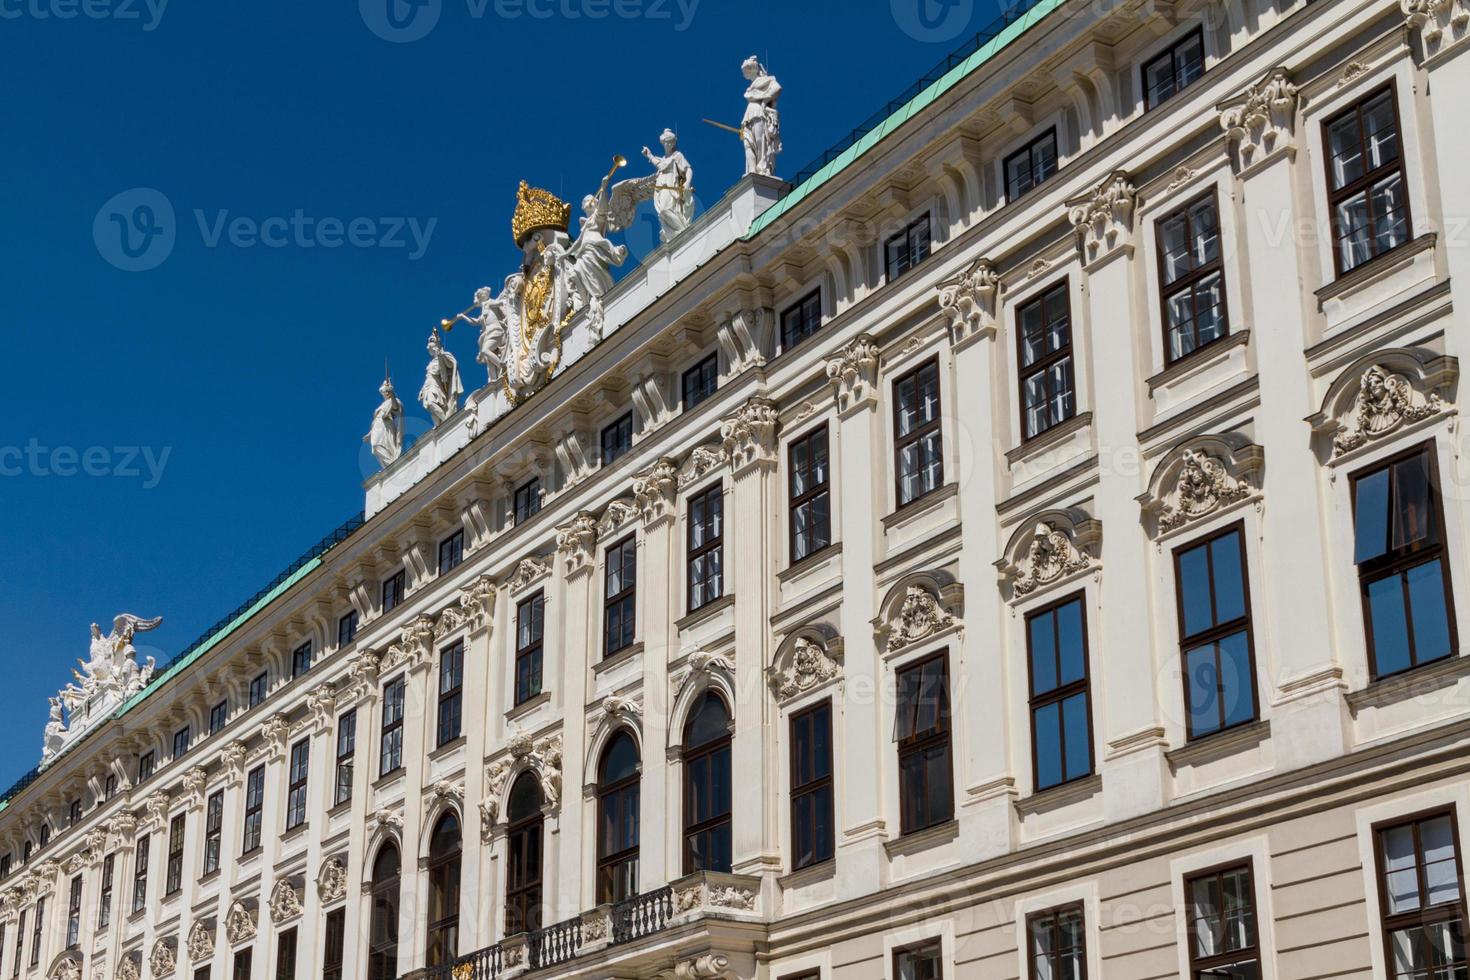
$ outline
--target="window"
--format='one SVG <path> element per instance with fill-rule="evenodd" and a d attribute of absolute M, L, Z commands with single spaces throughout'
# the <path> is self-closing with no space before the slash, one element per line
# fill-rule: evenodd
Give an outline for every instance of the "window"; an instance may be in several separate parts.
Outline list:
<path fill-rule="evenodd" d="M 789 351 L 819 330 L 822 322 L 821 290 L 815 290 L 802 298 L 781 314 L 781 342 L 783 351 Z"/>
<path fill-rule="evenodd" d="M 464 642 L 460 641 L 441 651 L 439 679 L 438 726 L 438 747 L 443 747 L 458 739 L 462 733 L 462 714 L 464 659 Z"/>
<path fill-rule="evenodd" d="M 634 422 L 632 412 L 624 415 L 601 430 L 601 462 L 603 466 L 608 466 L 632 450 Z"/>
<path fill-rule="evenodd" d="M 1082 597 L 1076 596 L 1027 616 L 1027 636 L 1035 790 L 1040 791 L 1091 775 L 1093 769 L 1088 678 L 1086 623 Z"/>
<path fill-rule="evenodd" d="M 68 826 L 74 827 L 81 822 L 83 811 L 82 801 L 79 799 L 71 801 L 68 807 Z"/>
<path fill-rule="evenodd" d="M 26 911 L 21 911 L 19 915 L 17 925 L 15 954 L 12 967 L 12 977 L 20 977 L 24 952 L 24 947 L 26 923 Z"/>
<path fill-rule="evenodd" d="M 108 929 L 110 925 L 114 890 L 114 881 L 116 866 L 116 858 L 115 854 L 109 854 L 105 858 L 103 863 L 98 915 L 98 930 L 103 931 Z"/>
<path fill-rule="evenodd" d="M 834 795 L 832 771 L 831 702 L 824 702 L 791 717 L 791 815 L 793 846 L 793 871 L 831 860 L 834 855 Z"/>
<path fill-rule="evenodd" d="M 894 443 L 897 506 L 901 508 L 938 489 L 943 484 L 942 431 L 938 360 L 933 360 L 894 381 L 895 420 Z"/>
<path fill-rule="evenodd" d="M 326 914 L 325 929 L 323 971 L 323 980 L 344 980 L 343 974 L 345 963 L 345 926 L 346 912 L 345 908 L 337 908 Z"/>
<path fill-rule="evenodd" d="M 712 353 L 693 367 L 684 372 L 682 379 L 682 405 L 684 411 L 689 411 L 716 393 L 718 382 L 718 353 Z"/>
<path fill-rule="evenodd" d="M 253 980 L 252 974 L 253 966 L 253 949 L 246 947 L 235 953 L 233 960 L 232 980 Z"/>
<path fill-rule="evenodd" d="M 165 896 L 171 896 L 179 892 L 182 888 L 186 822 L 186 815 L 181 813 L 172 818 L 169 829 Z"/>
<path fill-rule="evenodd" d="M 515 704 L 520 705 L 539 695 L 542 690 L 543 642 L 545 619 L 544 594 L 539 592 L 518 604 L 515 668 L 516 685 L 515 690 Z"/>
<path fill-rule="evenodd" d="M 154 751 L 149 751 L 140 756 L 138 764 L 138 782 L 141 783 L 151 778 L 155 772 L 156 764 L 156 755 Z"/>
<path fill-rule="evenodd" d="M 1034 914 L 1027 917 L 1027 927 L 1029 958 L 1029 975 L 1032 980 L 1085 980 L 1087 974 L 1086 963 L 1084 908 L 1079 904 Z"/>
<path fill-rule="evenodd" d="M 402 768 L 404 714 L 406 690 L 406 678 L 400 678 L 384 687 L 382 726 L 380 741 L 380 776 L 385 776 Z"/>
<path fill-rule="evenodd" d="M 253 853 L 261 847 L 262 837 L 263 801 L 265 774 L 265 767 L 261 766 L 250 772 L 247 778 L 242 853 L 246 855 Z"/>
<path fill-rule="evenodd" d="M 117 774 L 113 772 L 108 772 L 105 778 L 104 785 L 104 800 L 109 801 L 116 796 L 119 788 L 119 783 Z"/>
<path fill-rule="evenodd" d="M 427 965 L 430 969 L 449 966 L 458 957 L 459 935 L 459 913 L 461 889 L 461 866 L 462 834 L 458 818 L 452 812 L 443 816 L 436 825 L 431 837 L 428 867 L 429 887 Z"/>
<path fill-rule="evenodd" d="M 41 898 L 36 901 L 32 933 L 29 967 L 34 968 L 39 965 L 42 948 L 42 942 L 45 924 L 46 898 Z"/>
<path fill-rule="evenodd" d="M 360 618 L 358 611 L 354 609 L 341 617 L 338 624 L 337 644 L 340 649 L 346 647 L 354 642 L 359 628 Z"/>
<path fill-rule="evenodd" d="M 884 252 L 887 281 L 891 283 L 929 257 L 931 249 L 930 215 L 925 214 L 885 242 Z"/>
<path fill-rule="evenodd" d="M 1029 440 L 1076 415 L 1068 283 L 1064 281 L 1018 309 L 1018 348 L 1023 439 Z"/>
<path fill-rule="evenodd" d="M 149 835 L 145 834 L 137 840 L 135 863 L 133 891 L 131 909 L 133 914 L 139 914 L 146 908 L 147 898 L 148 873 L 150 860 L 151 842 Z"/>
<path fill-rule="evenodd" d="M 52 835 L 52 831 L 49 824 L 43 823 L 40 828 L 39 833 L 39 846 L 44 849 L 49 845 Z"/>
<path fill-rule="evenodd" d="M 191 730 L 189 726 L 186 726 L 175 733 L 173 741 L 173 753 L 172 758 L 176 760 L 181 758 L 187 754 L 191 739 Z"/>
<path fill-rule="evenodd" d="M 1229 334 L 1229 330 L 1221 254 L 1218 212 L 1215 192 L 1211 192 L 1159 220 L 1157 230 L 1166 365 L 1170 365 Z"/>
<path fill-rule="evenodd" d="M 724 593 L 723 564 L 723 498 L 722 485 L 718 483 L 689 500 L 687 517 L 688 527 L 688 608 L 692 612 L 722 597 Z"/>
<path fill-rule="evenodd" d="M 0 857 L 0 880 L 6 879 L 11 875 L 13 861 L 12 856 L 9 852 Z"/>
<path fill-rule="evenodd" d="M 521 525 L 540 512 L 542 504 L 541 482 L 539 478 L 534 478 L 516 488 L 513 495 L 513 521 L 515 526 Z"/>
<path fill-rule="evenodd" d="M 1178 550 L 1175 555 L 1176 579 L 1189 739 L 1196 738 L 1255 720 L 1257 713 L 1250 613 L 1243 529 L 1237 525 L 1204 541 Z"/>
<path fill-rule="evenodd" d="M 1248 864 L 1201 872 L 1185 882 L 1191 971 L 1192 980 L 1256 980 L 1260 975 L 1255 903 L 1252 869 Z"/>
<path fill-rule="evenodd" d="M 350 801 L 353 792 L 355 764 L 357 713 L 355 709 L 340 716 L 337 731 L 337 751 L 334 790 L 334 806 L 340 806 Z"/>
<path fill-rule="evenodd" d="M 543 796 L 539 783 L 533 774 L 526 772 L 520 775 L 512 788 L 508 807 L 506 905 L 505 934 L 509 936 L 537 930 L 542 924 L 543 826 Z"/>
<path fill-rule="evenodd" d="M 790 479 L 790 560 L 793 565 L 831 545 L 831 522 L 828 427 L 824 426 L 793 442 L 789 449 Z"/>
<path fill-rule="evenodd" d="M 459 529 L 439 544 L 438 574 L 443 575 L 455 569 L 463 562 L 464 548 L 464 531 Z M 521 491 L 517 491 L 517 501 Z"/>
<path fill-rule="evenodd" d="M 1159 106 L 1202 76 L 1205 69 L 1205 62 L 1202 30 L 1196 30 L 1178 41 L 1168 49 L 1143 65 L 1142 74 L 1147 110 L 1151 110 Z"/>
<path fill-rule="evenodd" d="M 1402 168 L 1397 101 L 1392 87 L 1382 90 L 1325 123 L 1328 164 L 1328 194 L 1336 270 L 1339 276 L 1407 242 L 1411 233 L 1410 207 Z"/>
<path fill-rule="evenodd" d="M 942 957 L 942 944 L 937 940 L 894 950 L 894 980 L 943 980 Z"/>
<path fill-rule="evenodd" d="M 295 980 L 296 974 L 296 965 L 298 946 L 296 929 L 291 929 L 279 934 L 277 948 L 277 957 L 276 980 Z"/>
<path fill-rule="evenodd" d="M 1013 203 L 1058 172 L 1058 147 L 1056 131 L 1052 129 L 1005 159 L 1003 165 L 1008 203 Z"/>
<path fill-rule="evenodd" d="M 219 791 L 211 795 L 207 803 L 206 816 L 204 859 L 203 871 L 206 876 L 220 871 L 222 856 L 222 839 L 224 800 L 224 791 Z"/>
<path fill-rule="evenodd" d="M 901 833 L 905 835 L 947 822 L 953 817 L 953 806 L 949 700 L 947 692 L 947 655 L 940 653 L 898 672 L 895 738 L 898 744 L 900 777 Z"/>
<path fill-rule="evenodd" d="M 209 734 L 214 735 L 224 730 L 228 722 L 228 701 L 222 701 L 211 708 L 209 722 Z"/>
<path fill-rule="evenodd" d="M 612 737 L 602 755 L 598 776 L 597 899 L 598 903 L 615 903 L 638 895 L 640 831 L 640 765 L 637 747 L 626 730 L 621 730 Z"/>
<path fill-rule="evenodd" d="M 32 856 L 34 849 L 34 843 L 27 839 L 24 843 L 22 853 L 22 863 L 24 864 L 29 862 Z"/>
<path fill-rule="evenodd" d="M 392 843 L 384 844 L 374 863 L 371 887 L 371 903 L 369 947 L 368 980 L 398 980 L 398 934 L 401 862 L 399 852 Z"/>
<path fill-rule="evenodd" d="M 636 582 L 637 550 L 635 537 L 631 536 L 609 548 L 605 554 L 604 656 L 609 657 L 629 647 L 636 641 Z"/>
<path fill-rule="evenodd" d="M 684 731 L 682 754 L 685 790 L 684 807 L 684 874 L 698 871 L 730 872 L 732 861 L 732 719 L 724 701 L 714 691 L 707 691 L 693 707 Z"/>
<path fill-rule="evenodd" d="M 1465 976 L 1469 965 L 1464 949 L 1467 930 L 1465 902 L 1458 853 L 1456 824 L 1452 811 L 1442 811 L 1377 829 L 1379 893 L 1385 954 L 1391 979 L 1442 980 Z"/>
<path fill-rule="evenodd" d="M 382 582 L 382 611 L 385 615 L 398 607 L 404 600 L 406 593 L 406 573 L 402 569 Z"/>
<path fill-rule="evenodd" d="M 306 822 L 310 750 L 310 739 L 302 739 L 291 748 L 289 767 L 289 779 L 286 812 L 286 829 L 289 831 L 301 826 Z"/>
<path fill-rule="evenodd" d="M 76 875 L 70 882 L 66 939 L 66 949 L 76 949 L 80 942 L 83 882 L 82 876 Z"/>
<path fill-rule="evenodd" d="M 313 650 L 311 642 L 307 642 L 295 649 L 292 655 L 292 679 L 301 677 L 311 670 Z"/>
<path fill-rule="evenodd" d="M 1455 626 L 1450 597 L 1450 581 L 1442 537 L 1443 520 L 1437 488 L 1439 484 L 1430 446 L 1422 446 L 1367 471 L 1355 474 L 1352 481 L 1355 525 L 1355 558 L 1361 590 L 1370 666 L 1375 678 L 1385 677 L 1449 657 L 1455 650 Z"/>
<path fill-rule="evenodd" d="M 265 701 L 268 693 L 269 672 L 263 672 L 251 681 L 248 696 L 249 707 L 254 708 Z"/>

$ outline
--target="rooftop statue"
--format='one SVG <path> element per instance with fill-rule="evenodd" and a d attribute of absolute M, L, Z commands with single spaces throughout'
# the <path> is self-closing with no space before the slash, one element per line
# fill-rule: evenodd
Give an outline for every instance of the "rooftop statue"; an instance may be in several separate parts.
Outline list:
<path fill-rule="evenodd" d="M 774 177 L 776 159 L 782 149 L 779 112 L 776 105 L 782 90 L 775 77 L 769 73 L 754 55 L 742 63 L 742 73 L 750 83 L 745 93 L 746 108 L 740 129 L 746 157 L 745 173 Z"/>
<path fill-rule="evenodd" d="M 434 425 L 438 426 L 459 410 L 459 401 L 464 392 L 456 358 L 443 348 L 436 328 L 431 333 L 427 347 L 430 357 L 425 379 L 420 395 L 420 402 L 430 414 Z"/>
<path fill-rule="evenodd" d="M 655 210 L 659 219 L 662 244 L 671 241 L 691 225 L 694 211 L 694 184 L 692 168 L 683 154 L 677 149 L 678 137 L 667 128 L 660 137 L 663 156 L 655 155 L 646 145 L 641 152 L 655 169 L 652 193 Z"/>
<path fill-rule="evenodd" d="M 132 641 L 136 633 L 150 631 L 162 624 L 162 617 L 146 620 L 130 614 L 121 614 L 115 618 L 111 634 L 104 636 L 99 625 L 92 623 L 88 661 L 79 661 L 80 671 L 72 671 L 75 681 L 50 700 L 50 719 L 46 727 L 43 763 L 50 761 L 69 741 L 83 730 L 81 722 L 90 721 L 139 693 L 147 686 L 157 666 L 153 657 L 140 666 Z"/>
<path fill-rule="evenodd" d="M 373 454 L 382 467 L 386 468 L 396 461 L 402 453 L 404 438 L 404 407 L 397 396 L 390 378 L 386 378 L 378 391 L 384 400 L 375 411 L 370 431 L 363 440 L 370 445 Z"/>

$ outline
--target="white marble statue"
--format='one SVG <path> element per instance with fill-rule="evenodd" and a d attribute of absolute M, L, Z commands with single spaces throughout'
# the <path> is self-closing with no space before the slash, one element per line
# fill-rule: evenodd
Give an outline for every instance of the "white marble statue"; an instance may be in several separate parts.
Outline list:
<path fill-rule="evenodd" d="M 643 156 L 656 168 L 653 196 L 654 206 L 660 222 L 661 242 L 667 243 L 688 228 L 692 221 L 694 209 L 694 184 L 692 168 L 683 154 L 677 149 L 678 141 L 676 134 L 666 128 L 659 139 L 664 152 L 662 156 L 656 155 L 646 146 L 642 149 Z"/>
<path fill-rule="evenodd" d="M 436 329 L 431 332 L 427 347 L 430 357 L 424 384 L 420 393 L 420 402 L 429 413 L 434 425 L 438 426 L 458 411 L 460 399 L 464 392 L 456 358 L 445 350 Z"/>
<path fill-rule="evenodd" d="M 401 401 L 397 396 L 390 378 L 386 378 L 379 390 L 384 400 L 374 413 L 371 429 L 364 439 L 370 446 L 373 454 L 381 466 L 386 468 L 394 463 L 402 454 L 404 439 L 404 408 Z"/>
<path fill-rule="evenodd" d="M 745 173 L 774 176 L 777 157 L 782 149 L 779 112 L 776 105 L 782 90 L 776 78 L 767 71 L 754 55 L 742 63 L 742 72 L 750 84 L 744 94 L 747 104 L 741 127 L 741 135 L 745 150 Z"/>
<path fill-rule="evenodd" d="M 458 314 L 456 320 L 476 325 L 480 328 L 477 361 L 487 368 L 490 384 L 500 383 L 506 374 L 507 342 L 511 335 L 511 326 L 518 321 L 515 309 L 523 279 L 522 273 L 514 273 L 507 277 L 500 295 L 495 297 L 490 286 L 480 287 L 476 292 L 474 309 L 479 311 L 478 315 Z"/>
<path fill-rule="evenodd" d="M 602 338 L 604 322 L 603 296 L 612 288 L 614 281 L 610 269 L 624 265 L 628 254 L 626 246 L 612 244 L 606 235 L 615 229 L 611 226 L 608 199 L 610 177 L 604 179 L 597 193 L 584 197 L 582 204 L 584 213 L 579 234 L 567 253 L 565 269 L 574 310 L 586 312 L 588 327 L 594 342 Z"/>
<path fill-rule="evenodd" d="M 72 672 L 77 683 L 70 684 L 51 700 L 51 713 L 46 729 L 43 763 L 47 762 L 81 731 L 80 721 L 107 716 L 108 712 L 143 690 L 152 678 L 157 664 L 152 657 L 140 666 L 132 641 L 135 634 L 157 628 L 163 622 L 161 617 L 148 620 L 129 614 L 115 616 L 112 633 L 104 636 L 98 624 L 92 624 L 88 661 L 78 661 L 80 669 Z M 90 705 L 97 708 L 96 712 L 85 712 Z"/>
<path fill-rule="evenodd" d="M 63 718 L 63 707 L 61 698 L 50 698 L 50 707 L 49 720 L 45 729 L 43 753 L 43 760 L 50 759 L 60 752 L 65 743 L 66 725 Z"/>

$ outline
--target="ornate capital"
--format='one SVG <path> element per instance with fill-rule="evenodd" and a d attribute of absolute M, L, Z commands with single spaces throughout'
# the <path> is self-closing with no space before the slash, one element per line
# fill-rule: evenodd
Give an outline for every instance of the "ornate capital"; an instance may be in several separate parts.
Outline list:
<path fill-rule="evenodd" d="M 590 571 L 595 563 L 595 548 L 598 537 L 598 521 L 591 512 L 583 511 L 575 515 L 571 522 L 557 530 L 557 552 L 564 564 L 564 568 L 568 576 Z"/>
<path fill-rule="evenodd" d="M 171 799 L 167 791 L 158 791 L 148 797 L 145 804 L 147 815 L 146 821 L 154 827 L 161 827 L 166 821 Z"/>
<path fill-rule="evenodd" d="M 183 782 L 187 804 L 190 809 L 203 806 L 208 779 L 208 771 L 202 767 L 194 767 L 185 774 Z"/>
<path fill-rule="evenodd" d="M 1470 5 L 1464 0 L 1401 0 L 1401 8 L 1406 18 L 1408 27 L 1419 32 L 1426 57 L 1433 57 L 1464 40 L 1470 33 Z"/>
<path fill-rule="evenodd" d="M 777 432 L 779 425 L 778 411 L 774 403 L 763 398 L 754 398 L 741 407 L 736 414 L 722 421 L 720 431 L 724 451 L 737 473 L 757 464 L 774 464 L 777 459 Z"/>
<path fill-rule="evenodd" d="M 994 336 L 996 331 L 996 302 L 999 291 L 999 277 L 994 265 L 984 258 L 971 265 L 966 271 L 942 284 L 939 291 L 939 306 L 948 321 L 952 345 L 958 348 L 982 338 Z"/>
<path fill-rule="evenodd" d="M 264 725 L 262 731 L 268 752 L 273 756 L 284 755 L 290 738 L 291 730 L 289 719 L 284 713 L 273 715 Z"/>
<path fill-rule="evenodd" d="M 835 358 L 829 360 L 826 371 L 834 390 L 839 412 L 845 415 L 856 409 L 875 406 L 877 402 L 877 383 L 880 360 L 880 350 L 878 344 L 870 335 L 862 334 L 845 346 Z"/>
<path fill-rule="evenodd" d="M 459 602 L 461 611 L 472 632 L 477 632 L 488 627 L 493 618 L 496 591 L 490 575 L 482 575 L 460 592 Z"/>
<path fill-rule="evenodd" d="M 399 640 L 390 646 L 377 665 L 379 674 L 385 674 L 403 665 L 412 670 L 432 659 L 435 636 L 435 623 L 428 615 L 420 615 L 402 627 Z"/>
<path fill-rule="evenodd" d="M 1299 97 L 1297 89 L 1284 66 L 1273 69 L 1260 81 L 1253 85 L 1242 95 L 1221 105 L 1220 125 L 1226 132 L 1228 140 L 1238 148 L 1241 169 L 1253 166 L 1279 151 L 1291 151 L 1293 147 L 1295 120 Z"/>
<path fill-rule="evenodd" d="M 636 504 L 645 525 L 651 525 L 663 519 L 673 517 L 675 501 L 678 489 L 678 465 L 671 457 L 662 457 L 649 469 L 635 477 L 633 488 Z"/>
<path fill-rule="evenodd" d="M 1080 236 L 1087 264 L 1096 264 L 1118 252 L 1132 250 L 1132 218 L 1136 200 L 1136 189 L 1128 175 L 1122 171 L 1116 171 L 1105 179 L 1091 195 L 1071 201 L 1068 217 Z"/>
<path fill-rule="evenodd" d="M 329 728 L 335 719 L 335 713 L 338 702 L 337 691 L 331 683 L 327 681 L 307 694 L 306 702 L 313 725 L 321 732 Z"/>

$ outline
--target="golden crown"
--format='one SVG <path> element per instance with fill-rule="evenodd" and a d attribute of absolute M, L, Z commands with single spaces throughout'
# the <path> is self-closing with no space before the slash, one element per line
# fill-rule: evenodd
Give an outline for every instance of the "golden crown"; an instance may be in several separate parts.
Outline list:
<path fill-rule="evenodd" d="M 514 240 L 518 247 L 522 247 L 529 236 L 538 230 L 549 229 L 564 233 L 568 231 L 572 205 L 562 201 L 549 191 L 531 187 L 523 180 L 520 184 L 512 223 Z"/>

